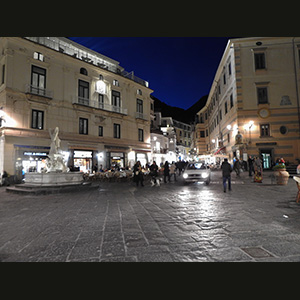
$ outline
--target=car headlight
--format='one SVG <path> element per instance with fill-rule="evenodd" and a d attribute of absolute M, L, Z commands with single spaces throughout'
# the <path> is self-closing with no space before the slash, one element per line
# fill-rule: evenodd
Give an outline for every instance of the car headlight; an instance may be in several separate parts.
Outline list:
<path fill-rule="evenodd" d="M 202 175 L 203 178 L 208 178 L 209 176 L 210 175 L 206 172 L 202 173 Z"/>
<path fill-rule="evenodd" d="M 186 173 L 184 173 L 183 176 L 184 179 L 187 179 L 188 178 L 188 174 Z"/>

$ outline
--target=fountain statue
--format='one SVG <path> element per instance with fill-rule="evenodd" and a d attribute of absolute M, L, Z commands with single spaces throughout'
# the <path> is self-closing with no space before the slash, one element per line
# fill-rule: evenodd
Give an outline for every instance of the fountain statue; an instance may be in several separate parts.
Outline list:
<path fill-rule="evenodd" d="M 83 174 L 80 172 L 72 172 L 71 173 L 64 160 L 64 156 L 62 152 L 60 147 L 61 141 L 58 135 L 59 133 L 59 128 L 57 127 L 53 130 L 49 128 L 50 139 L 51 137 L 50 151 L 47 159 L 46 160 L 46 169 L 41 173 L 29 173 L 25 174 L 25 185 L 31 186 L 48 187 L 58 187 L 79 185 L 83 185 Z"/>
<path fill-rule="evenodd" d="M 69 169 L 66 164 L 64 160 L 64 159 L 60 146 L 61 141 L 59 137 L 58 138 L 59 129 L 60 128 L 56 127 L 53 132 L 52 129 L 49 129 L 49 133 L 51 138 L 50 152 L 47 159 L 46 160 L 46 173 L 55 172 L 69 172 Z"/>

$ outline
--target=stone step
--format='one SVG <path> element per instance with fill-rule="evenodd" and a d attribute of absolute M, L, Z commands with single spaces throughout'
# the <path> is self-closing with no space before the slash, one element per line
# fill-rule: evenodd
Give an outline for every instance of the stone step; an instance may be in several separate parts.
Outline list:
<path fill-rule="evenodd" d="M 49 187 L 37 186 L 23 184 L 12 186 L 6 188 L 6 192 L 18 194 L 37 195 L 63 193 L 65 193 L 87 191 L 90 189 L 94 189 L 99 188 L 99 184 L 92 184 L 89 182 L 84 182 L 83 184 L 74 186 L 75 185 L 66 185 Z"/>

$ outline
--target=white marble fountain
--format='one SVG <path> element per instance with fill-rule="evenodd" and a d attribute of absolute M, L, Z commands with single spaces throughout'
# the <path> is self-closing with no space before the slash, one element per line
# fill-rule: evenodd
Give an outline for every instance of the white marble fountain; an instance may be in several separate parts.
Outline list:
<path fill-rule="evenodd" d="M 47 159 L 46 170 L 41 173 L 25 173 L 25 185 L 44 187 L 69 186 L 72 185 L 81 185 L 83 182 L 83 174 L 79 172 L 70 172 L 64 160 L 64 156 L 61 150 L 60 145 L 61 141 L 58 136 L 59 130 L 58 126 L 54 130 L 50 129 L 49 131 L 51 139 L 51 145 L 50 152 Z"/>

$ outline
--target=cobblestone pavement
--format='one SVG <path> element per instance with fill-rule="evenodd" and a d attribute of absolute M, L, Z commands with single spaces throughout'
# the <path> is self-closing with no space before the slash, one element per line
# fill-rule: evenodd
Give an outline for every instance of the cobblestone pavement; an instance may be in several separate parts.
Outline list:
<path fill-rule="evenodd" d="M 208 186 L 200 184 L 185 185 L 180 181 L 163 184 L 159 187 L 152 187 L 147 182 L 145 187 L 137 187 L 132 183 L 101 183 L 99 188 L 84 192 L 37 196 L 26 196 L 7 193 L 4 187 L 0 187 L 0 261 L 5 262 L 187 262 L 263 262 L 300 261 L 300 206 L 295 201 L 297 190 L 295 183 L 291 178 L 287 186 L 271 185 L 271 179 L 267 174 L 262 184 L 253 183 L 245 172 L 239 180 L 233 174 L 233 190 L 225 194 L 222 188 L 220 172 L 213 172 L 212 184 Z"/>

